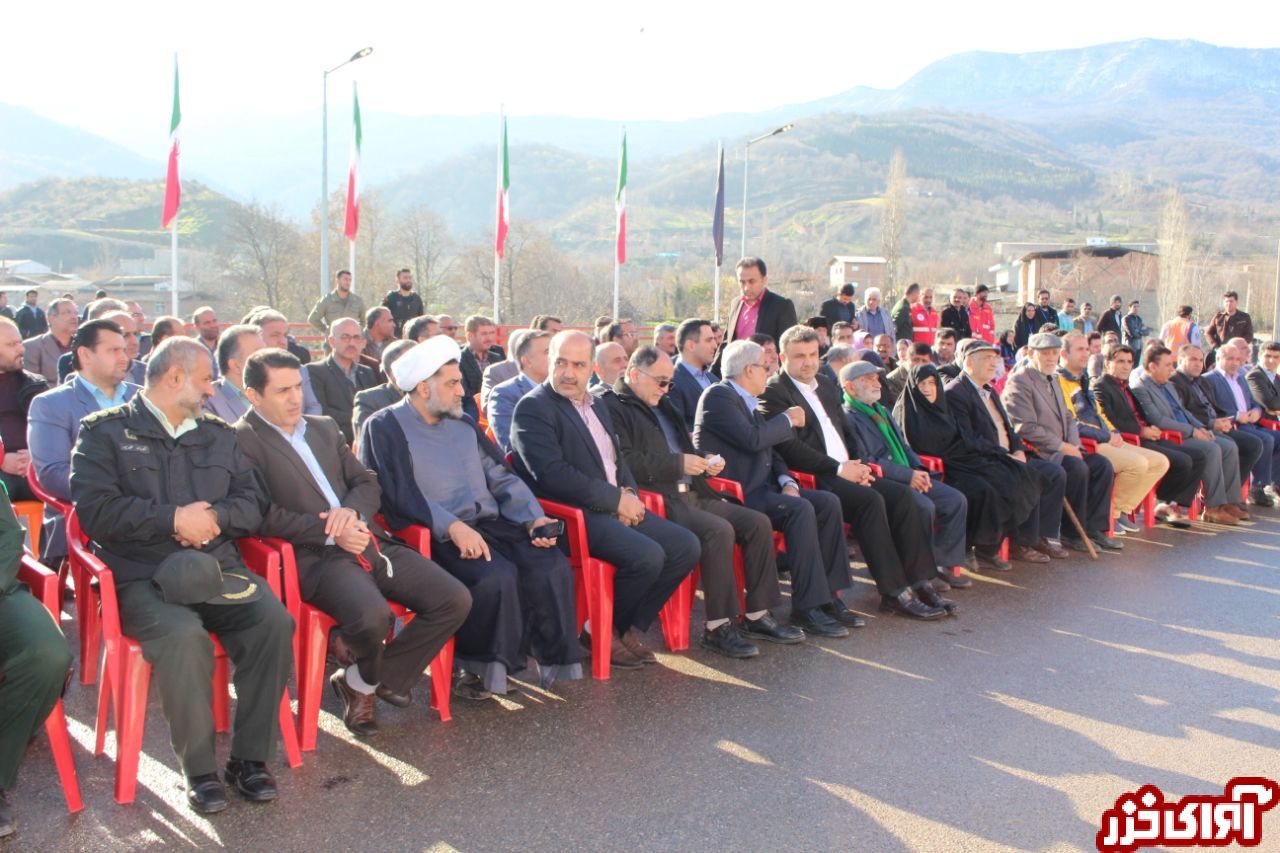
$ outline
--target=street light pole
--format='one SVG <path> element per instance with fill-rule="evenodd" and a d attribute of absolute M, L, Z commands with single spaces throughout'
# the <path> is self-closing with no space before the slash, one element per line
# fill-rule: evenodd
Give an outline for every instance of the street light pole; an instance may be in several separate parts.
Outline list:
<path fill-rule="evenodd" d="M 319 287 L 321 299 L 327 294 L 329 287 L 329 258 L 328 254 L 329 222 L 327 178 L 327 129 L 328 125 L 327 114 L 327 79 L 330 74 L 350 63 L 368 56 L 372 51 L 373 47 L 366 47 L 356 52 L 346 60 L 338 65 L 323 72 L 322 119 L 322 175 L 320 253 L 320 280 Z"/>
<path fill-rule="evenodd" d="M 788 123 L 769 132 L 749 140 L 746 144 L 744 155 L 744 177 L 741 245 L 741 257 L 746 257 L 747 206 L 748 192 L 748 181 L 749 151 L 751 146 L 766 139 L 789 131 L 794 128 L 794 123 Z"/>

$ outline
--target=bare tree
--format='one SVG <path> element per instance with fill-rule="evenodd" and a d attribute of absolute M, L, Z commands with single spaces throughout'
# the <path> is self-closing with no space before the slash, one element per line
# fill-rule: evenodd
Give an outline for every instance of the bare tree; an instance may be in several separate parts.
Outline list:
<path fill-rule="evenodd" d="M 397 252 L 413 271 L 415 281 L 426 304 L 431 304 L 434 294 L 452 269 L 455 260 L 451 255 L 453 245 L 444 218 L 420 203 L 411 207 L 399 215 L 391 230 L 392 243 Z"/>
<path fill-rule="evenodd" d="M 881 254 L 886 260 L 884 289 L 891 299 L 896 297 L 896 288 L 902 277 L 902 235 L 905 223 L 906 163 L 902 150 L 898 147 L 892 155 L 881 212 Z"/>
<path fill-rule="evenodd" d="M 227 229 L 232 254 L 227 260 L 227 268 L 249 302 L 271 305 L 287 311 L 301 309 L 303 301 L 301 273 L 298 262 L 303 244 L 297 231 L 275 205 L 263 205 L 255 200 L 247 205 L 236 207 Z"/>
<path fill-rule="evenodd" d="M 1191 251 L 1191 240 L 1189 232 L 1186 205 L 1179 191 L 1174 187 L 1169 190 L 1163 209 L 1158 242 L 1160 253 L 1157 293 L 1157 311 L 1160 318 L 1169 317 L 1176 306 L 1189 303 L 1191 297 L 1188 265 Z"/>

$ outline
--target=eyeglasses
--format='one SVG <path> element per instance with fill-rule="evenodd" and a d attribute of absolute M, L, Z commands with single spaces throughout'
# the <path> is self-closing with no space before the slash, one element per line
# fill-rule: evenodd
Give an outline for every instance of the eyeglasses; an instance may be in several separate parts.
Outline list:
<path fill-rule="evenodd" d="M 665 378 L 659 378 L 648 372 L 637 368 L 638 372 L 654 380 L 660 389 L 665 390 L 669 388 L 673 384 L 673 380 Z"/>
<path fill-rule="evenodd" d="M 354 342 L 364 340 L 364 335 L 359 333 L 355 334 L 346 334 L 338 336 L 338 340 L 343 343 Z"/>

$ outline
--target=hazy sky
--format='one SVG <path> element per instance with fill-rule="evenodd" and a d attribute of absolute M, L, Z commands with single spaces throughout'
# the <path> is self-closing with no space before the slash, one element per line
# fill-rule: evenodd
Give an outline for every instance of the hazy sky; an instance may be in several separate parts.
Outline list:
<path fill-rule="evenodd" d="M 105 2 L 8 0 L 3 17 L 4 47 L 0 52 L 0 102 L 19 104 L 134 147 L 163 153 L 168 123 L 172 53 L 180 54 L 184 118 L 197 124 L 255 112 L 302 113 L 319 109 L 321 72 L 367 44 L 375 48 L 373 55 L 330 76 L 331 107 L 348 110 L 350 79 L 360 80 L 362 106 L 411 114 L 495 113 L 501 101 L 512 114 L 559 114 L 616 119 L 680 118 L 725 111 L 749 111 L 822 97 L 858 85 L 894 87 L 934 60 L 968 50 L 1027 52 L 1149 37 L 1194 39 L 1236 47 L 1273 47 L 1275 32 L 1258 25 L 1257 2 L 1167 3 L 1161 5 L 1083 0 L 1040 14 L 1045 4 L 1017 2 L 924 3 L 904 1 L 879 4 L 806 0 L 702 4 L 694 0 L 494 2 L 338 2 L 282 3 L 269 0 L 186 0 Z"/>

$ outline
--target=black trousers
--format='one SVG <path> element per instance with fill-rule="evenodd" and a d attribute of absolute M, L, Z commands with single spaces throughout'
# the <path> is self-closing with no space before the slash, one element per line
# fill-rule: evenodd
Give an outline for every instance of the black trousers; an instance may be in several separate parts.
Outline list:
<path fill-rule="evenodd" d="M 242 760 L 267 762 L 274 755 L 278 708 L 292 667 L 293 620 L 280 601 L 268 594 L 245 604 L 183 606 L 164 602 L 148 579 L 121 584 L 117 591 L 123 632 L 140 643 L 144 657 L 153 667 L 154 679 L 171 732 L 171 742 L 184 773 L 190 777 L 216 772 L 214 720 L 212 710 L 213 645 L 208 632 L 215 632 L 234 667 L 233 680 L 237 701 L 232 733 L 231 755 Z"/>
<path fill-rule="evenodd" d="M 707 621 L 736 617 L 740 610 L 738 583 L 733 565 L 733 550 L 736 542 L 742 549 L 747 613 L 767 610 L 780 604 L 781 598 L 773 546 L 773 531 L 769 517 L 757 511 L 720 498 L 702 498 L 691 492 L 685 492 L 676 500 L 667 502 L 667 518 L 692 531 L 701 541 L 700 565 Z"/>
<path fill-rule="evenodd" d="M 36 598 L 20 587 L 10 594 L 0 594 L 0 673 L 4 674 L 0 686 L 0 789 L 13 788 L 19 764 L 31 738 L 40 728 L 60 697 L 71 663 L 71 656 L 66 639 L 50 614 Z"/>
<path fill-rule="evenodd" d="M 1066 493 L 1067 481 L 1066 474 L 1062 466 L 1027 454 L 1028 465 L 1039 474 L 1043 488 L 1038 506 L 1019 529 L 1016 544 L 1033 547 L 1041 538 L 1058 539 L 1061 533 L 1063 499 Z"/>
<path fill-rule="evenodd" d="M 469 524 L 482 535 L 490 549 L 491 559 L 465 559 L 451 540 L 433 543 L 433 557 L 470 589 L 473 601 L 471 615 L 458 633 L 457 655 L 466 660 L 504 663 L 510 673 L 523 669 L 529 654 L 540 664 L 559 665 L 578 663 L 583 658 L 577 639 L 573 573 L 567 557 L 559 548 L 540 548 L 533 545 L 525 526 L 499 518 L 474 521 Z"/>
<path fill-rule="evenodd" d="M 589 546 L 592 556 L 612 563 L 616 568 L 614 579 L 614 628 L 621 632 L 634 628 L 647 632 L 661 608 L 699 560 L 701 548 L 697 535 L 670 521 L 648 513 L 637 526 L 629 527 L 612 515 L 584 510 Z M 593 630 L 601 630 L 603 626 L 593 626 Z"/>
<path fill-rule="evenodd" d="M 463 623 L 471 607 L 471 596 L 466 587 L 434 562 L 412 549 L 380 541 L 381 554 L 391 561 L 391 574 L 383 560 L 371 560 L 372 570 L 367 572 L 353 555 L 335 546 L 325 547 L 320 560 L 304 569 L 299 567 L 306 602 L 318 608 L 338 622 L 340 634 L 355 657 L 361 677 L 370 684 L 382 683 L 396 693 L 406 694 L 439 651 Z M 415 616 L 390 643 L 385 640 L 394 620 L 386 601 L 391 600 L 408 608 Z"/>
<path fill-rule="evenodd" d="M 26 477 L 19 476 L 0 471 L 0 480 L 7 490 L 11 502 L 37 500 L 31 489 Z"/>
<path fill-rule="evenodd" d="M 788 570 L 792 576 L 792 610 L 807 610 L 832 602 L 836 594 L 852 585 L 852 580 L 844 534 L 840 501 L 831 492 L 802 489 L 798 497 L 771 490 L 760 497 L 747 499 L 749 507 L 768 516 L 774 529 L 784 534 Z"/>
<path fill-rule="evenodd" d="M 1190 506 L 1194 498 L 1204 471 L 1205 461 L 1204 456 L 1190 447 L 1186 447 L 1163 439 L 1155 441 L 1141 440 L 1141 446 L 1159 453 L 1168 459 L 1170 466 L 1168 471 L 1158 484 L 1156 490 L 1157 498 L 1163 502 L 1171 502 L 1183 506 Z"/>
<path fill-rule="evenodd" d="M 1087 534 L 1105 533 L 1111 526 L 1111 493 L 1114 480 L 1114 470 L 1109 461 L 1099 454 L 1088 454 L 1080 458 L 1064 456 L 1060 463 L 1067 477 L 1066 496 Z M 1079 536 L 1077 532 L 1063 511 L 1062 528 L 1071 539 Z"/>
<path fill-rule="evenodd" d="M 838 497 L 843 508 L 844 518 L 850 525 L 873 578 L 882 594 L 896 596 L 908 587 L 933 578 L 938 570 L 930 538 L 923 535 L 925 524 L 911 488 L 904 484 L 877 478 L 872 486 L 864 486 L 830 475 L 818 478 L 818 484 Z"/>

